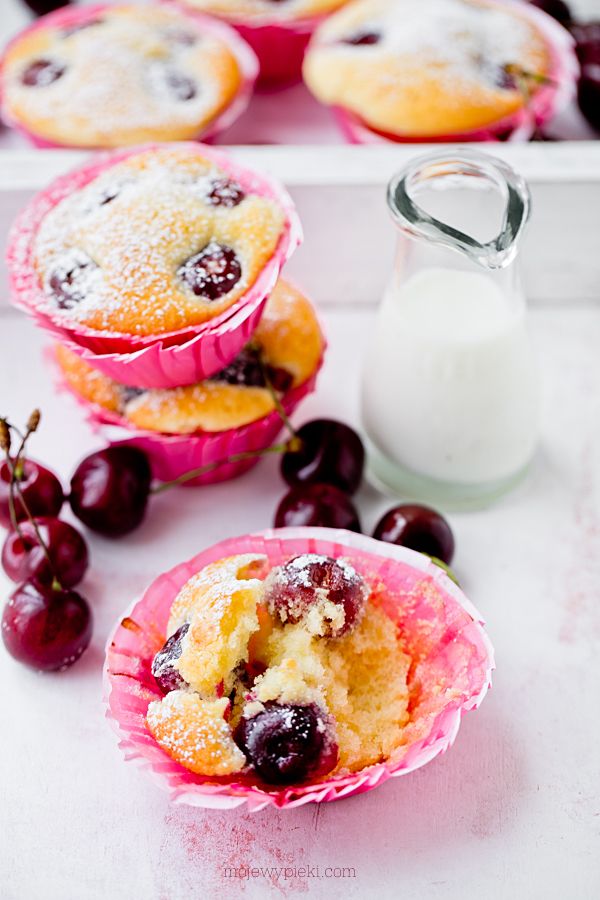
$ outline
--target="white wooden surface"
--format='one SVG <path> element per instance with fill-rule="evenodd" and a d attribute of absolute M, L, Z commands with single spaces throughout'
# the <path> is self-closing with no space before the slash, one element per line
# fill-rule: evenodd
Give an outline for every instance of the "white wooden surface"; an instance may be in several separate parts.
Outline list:
<path fill-rule="evenodd" d="M 454 748 L 423 770 L 355 799 L 288 812 L 224 813 L 174 807 L 142 773 L 122 760 L 102 711 L 100 675 L 106 636 L 120 613 L 158 573 L 223 537 L 269 526 L 283 488 L 273 459 L 234 483 L 200 490 L 180 489 L 155 499 L 144 527 L 116 543 L 88 535 L 93 564 L 81 589 L 93 604 L 96 621 L 93 647 L 70 673 L 38 676 L 18 666 L 0 649 L 2 732 L 0 745 L 0 900 L 186 900 L 306 895 L 328 898 L 589 900 L 600 895 L 600 719 L 598 709 L 600 614 L 600 355 L 600 294 L 598 150 L 590 143 L 574 157 L 569 146 L 502 148 L 533 182 L 537 210 L 524 256 L 530 290 L 537 300 L 531 317 L 545 385 L 544 430 L 539 457 L 528 481 L 491 511 L 450 516 L 457 539 L 456 569 L 467 593 L 486 616 L 499 663 L 493 689 L 478 712 L 466 717 Z M 407 150 L 371 159 L 339 147 L 335 154 L 306 149 L 302 166 L 297 153 L 256 149 L 256 161 L 287 179 L 307 226 L 307 242 L 294 261 L 294 275 L 318 298 L 331 346 L 318 391 L 297 414 L 299 422 L 319 413 L 357 422 L 358 364 L 393 238 L 381 202 L 383 181 Z M 31 450 L 67 479 L 78 458 L 98 446 L 71 398 L 55 393 L 42 360 L 43 339 L 22 316 L 8 308 L 0 296 L 0 412 L 22 421 L 34 406 L 41 406 L 45 420 Z M 300 88 L 293 88 L 283 106 L 295 111 L 273 131 L 272 96 L 259 97 L 228 139 L 239 142 L 290 141 L 315 143 L 339 140 L 325 112 L 316 110 Z M 11 154 L 0 154 L 0 243 L 8 221 L 27 194 L 70 163 L 63 154 Z M 367 532 L 392 501 L 365 487 L 358 498 Z M 2 0 L 0 30 L 6 34 L 20 23 L 17 0 Z M 268 869 L 250 880 L 225 879 L 225 866 Z M 328 253 L 324 221 L 336 216 L 336 239 L 345 252 Z M 317 878 L 316 867 L 352 867 L 355 878 Z M 600 16 L 600 0 L 580 0 L 576 8 Z M 21 149 L 23 142 L 6 132 L 0 146 Z M 311 875 L 284 874 L 283 867 L 311 868 Z M 0 574 L 0 596 L 7 597 L 12 585 Z M 361 235 L 361 260 L 350 240 Z"/>
<path fill-rule="evenodd" d="M 5 900 L 110 900 L 290 896 L 306 893 L 315 897 L 439 898 L 443 900 L 530 898 L 593 900 L 600 889 L 599 683 L 600 483 L 600 307 L 585 303 L 574 308 L 539 309 L 531 316 L 545 381 L 546 401 L 542 448 L 533 473 L 520 489 L 490 511 L 451 516 L 458 547 L 455 566 L 467 592 L 486 617 L 499 663 L 492 691 L 478 712 L 467 715 L 454 748 L 424 769 L 356 799 L 289 812 L 227 813 L 173 807 L 144 774 L 122 760 L 102 711 L 100 676 L 105 638 L 120 612 L 159 572 L 223 537 L 267 526 L 283 489 L 273 459 L 235 483 L 201 490 L 180 489 L 155 499 L 144 527 L 117 543 L 89 536 L 93 565 L 81 589 L 93 604 L 97 624 L 92 648 L 73 670 L 43 677 L 26 671 L 0 651 L 0 682 L 2 689 L 0 896 Z M 36 404 L 44 410 L 44 424 L 31 449 L 67 478 L 80 455 L 97 446 L 70 397 L 55 394 L 41 359 L 42 338 L 19 313 L 1 312 L 2 411 L 21 421 Z M 329 413 L 355 422 L 359 355 L 372 310 L 332 308 L 323 311 L 331 348 L 318 392 L 299 413 L 298 420 Z M 353 867 L 356 878 L 279 877 L 273 873 L 247 881 L 225 879 L 225 866 L 276 867 Z M 366 488 L 359 497 L 366 531 L 391 501 Z M 2 597 L 11 584 L 1 580 Z"/>

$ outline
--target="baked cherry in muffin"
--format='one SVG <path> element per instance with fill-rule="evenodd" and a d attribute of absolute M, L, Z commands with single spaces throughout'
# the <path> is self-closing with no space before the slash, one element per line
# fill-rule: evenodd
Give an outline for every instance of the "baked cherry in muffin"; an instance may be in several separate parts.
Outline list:
<path fill-rule="evenodd" d="M 118 147 L 153 140 L 182 140 L 196 137 L 209 127 L 236 99 L 244 86 L 245 75 L 239 53 L 239 39 L 233 43 L 230 35 L 174 8 L 128 5 L 103 6 L 53 13 L 12 41 L 4 60 L 3 104 L 6 117 L 38 138 L 61 145 L 84 147 Z"/>
<path fill-rule="evenodd" d="M 275 401 L 269 383 L 277 395 L 282 396 L 307 381 L 318 367 L 323 351 L 323 340 L 312 305 L 300 292 L 281 279 L 268 301 L 252 342 L 229 364 L 209 379 L 194 385 L 168 389 L 138 389 L 119 384 L 97 370 L 63 345 L 57 345 L 55 349 L 56 358 L 67 384 L 84 399 L 118 415 L 138 429 L 173 434 L 191 434 L 197 432 L 219 432 L 245 425 L 271 413 L 275 408 Z"/>
<path fill-rule="evenodd" d="M 178 144 L 144 148 L 119 158 L 82 187 L 73 190 L 44 215 L 32 242 L 31 260 L 42 290 L 40 310 L 67 329 L 84 327 L 98 334 L 151 337 L 198 326 L 219 316 L 241 300 L 274 258 L 289 225 L 282 205 L 253 174 L 241 169 L 239 179 L 232 174 L 237 168 L 225 169 L 198 145 Z"/>
<path fill-rule="evenodd" d="M 372 130 L 390 137 L 423 138 L 464 134 L 490 126 L 518 112 L 548 74 L 551 62 L 547 40 L 523 9 L 493 0 L 408 0 L 356 0 L 328 19 L 317 31 L 305 57 L 304 75 L 307 85 L 320 101 L 348 112 Z"/>
<path fill-rule="evenodd" d="M 164 698 L 150 703 L 145 722 L 162 749 L 187 769 L 200 775 L 249 777 L 267 785 L 300 784 L 334 774 L 349 773 L 385 759 L 402 743 L 402 730 L 408 721 L 407 660 L 395 624 L 379 606 L 378 595 L 349 561 L 307 552 L 271 568 L 265 556 L 248 554 L 221 559 L 205 567 L 185 584 L 172 604 L 164 647 L 156 654 L 152 670 Z M 292 599 L 300 584 L 301 601 Z"/>

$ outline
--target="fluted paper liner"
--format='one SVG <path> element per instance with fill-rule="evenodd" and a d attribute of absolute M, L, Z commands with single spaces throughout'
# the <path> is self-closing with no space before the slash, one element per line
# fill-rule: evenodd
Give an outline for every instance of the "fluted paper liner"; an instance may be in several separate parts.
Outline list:
<path fill-rule="evenodd" d="M 177 434 L 166 434 L 138 429 L 126 419 L 86 400 L 73 390 L 58 371 L 57 386 L 70 392 L 82 408 L 92 428 L 100 433 L 110 444 L 126 444 L 137 447 L 147 454 L 154 479 L 165 482 L 171 481 L 193 470 L 218 463 L 238 454 L 264 450 L 273 444 L 283 428 L 282 418 L 276 410 L 264 417 L 241 427 L 213 433 Z M 185 482 L 183 486 L 194 486 L 218 483 L 232 479 L 248 471 L 258 463 L 261 457 L 257 457 L 225 463 L 198 477 Z M 281 401 L 287 416 L 292 414 L 304 398 L 314 391 L 318 374 L 324 357 L 309 379 L 286 393 Z M 50 354 L 50 362 L 55 363 Z"/>
<path fill-rule="evenodd" d="M 518 7 L 518 11 L 523 17 L 528 18 L 545 38 L 550 54 L 549 82 L 539 86 L 532 96 L 528 106 L 487 126 L 467 132 L 442 135 L 408 136 L 381 133 L 372 129 L 356 115 L 349 110 L 341 107 L 333 107 L 332 111 L 347 141 L 354 144 L 471 142 L 476 141 L 505 142 L 521 142 L 529 140 L 537 129 L 548 123 L 571 101 L 575 94 L 579 68 L 575 52 L 574 40 L 566 29 L 547 14 L 519 0 L 497 0 L 496 6 Z"/>
<path fill-rule="evenodd" d="M 282 268 L 302 239 L 302 228 L 288 193 L 275 181 L 236 164 L 224 154 L 210 147 L 189 142 L 173 144 L 174 148 L 184 146 L 192 149 L 222 168 L 248 191 L 273 198 L 286 212 L 286 225 L 275 251 L 254 283 L 234 305 L 213 319 L 169 333 L 140 337 L 95 330 L 66 319 L 52 312 L 33 263 L 33 246 L 40 223 L 52 208 L 74 190 L 83 187 L 116 163 L 150 149 L 167 146 L 152 144 L 98 155 L 89 163 L 59 178 L 32 200 L 17 219 L 9 237 L 7 256 L 12 302 L 30 315 L 38 325 L 69 345 L 88 362 L 114 379 L 131 386 L 164 388 L 196 383 L 225 367 L 249 340 L 260 320 L 265 304 L 277 281 Z"/>
<path fill-rule="evenodd" d="M 196 140 L 211 141 L 232 125 L 245 111 L 251 98 L 259 69 L 259 65 L 256 55 L 235 29 L 224 22 L 192 10 L 177 2 L 171 2 L 171 6 L 182 14 L 196 21 L 206 33 L 212 35 L 225 43 L 236 59 L 242 78 L 240 86 L 235 96 L 225 108 L 199 131 Z M 109 10 L 113 4 L 101 3 L 90 6 L 64 7 L 39 18 L 16 35 L 5 48 L 0 64 L 0 109 L 2 118 L 6 124 L 18 131 L 35 146 L 41 148 L 57 148 L 78 146 L 48 140 L 26 126 L 9 113 L 3 100 L 3 73 L 5 56 L 14 43 L 25 35 L 46 27 L 71 27 Z"/>
<path fill-rule="evenodd" d="M 120 619 L 107 646 L 105 673 L 107 717 L 115 729 L 125 758 L 143 766 L 176 803 L 224 809 L 247 805 L 252 812 L 270 806 L 290 809 L 307 803 L 330 801 L 367 791 L 390 779 L 418 769 L 449 748 L 457 734 L 463 713 L 479 707 L 490 685 L 494 654 L 479 613 L 443 571 L 422 554 L 350 532 L 321 528 L 288 528 L 267 531 L 223 541 L 161 575 Z M 238 553 L 265 553 L 273 566 L 292 556 L 309 553 L 349 558 L 377 593 L 387 614 L 396 622 L 412 664 L 409 671 L 410 721 L 403 731 L 403 742 L 389 759 L 355 773 L 329 777 L 313 783 L 279 789 L 262 785 L 247 774 L 214 779 L 193 774 L 171 759 L 156 742 L 144 724 L 148 704 L 162 696 L 151 674 L 152 657 L 163 646 L 170 608 L 177 593 L 192 575 L 213 561 Z"/>

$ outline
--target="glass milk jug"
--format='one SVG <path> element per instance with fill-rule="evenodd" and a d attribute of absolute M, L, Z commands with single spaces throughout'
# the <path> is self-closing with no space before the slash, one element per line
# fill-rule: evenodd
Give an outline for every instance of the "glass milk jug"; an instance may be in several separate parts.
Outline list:
<path fill-rule="evenodd" d="M 478 151 L 448 149 L 415 159 L 390 181 L 387 202 L 399 232 L 394 270 L 381 304 L 368 350 L 362 381 L 362 415 L 368 443 L 370 474 L 383 487 L 402 496 L 439 503 L 447 508 L 481 507 L 511 488 L 523 476 L 533 456 L 538 436 L 539 400 L 538 377 L 526 324 L 526 304 L 516 264 L 518 245 L 530 213 L 530 197 L 526 182 L 501 160 Z"/>

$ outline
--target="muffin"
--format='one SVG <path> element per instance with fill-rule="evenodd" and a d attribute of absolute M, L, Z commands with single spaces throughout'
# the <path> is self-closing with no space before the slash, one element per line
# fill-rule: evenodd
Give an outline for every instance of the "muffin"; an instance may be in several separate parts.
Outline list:
<path fill-rule="evenodd" d="M 348 0 L 286 0 L 282 3 L 271 0 L 184 0 L 187 8 L 204 12 L 218 17 L 234 26 L 256 53 L 260 62 L 259 84 L 270 87 L 299 79 L 305 48 L 315 28 L 326 16 L 342 6 Z"/>
<path fill-rule="evenodd" d="M 312 306 L 300 292 L 284 281 L 280 281 L 267 302 L 263 316 L 252 340 L 235 359 L 210 378 L 197 384 L 167 389 L 144 389 L 123 385 L 103 374 L 64 345 L 56 345 L 55 354 L 63 379 L 73 392 L 85 401 L 119 418 L 128 427 L 162 434 L 185 435 L 201 432 L 212 434 L 242 427 L 271 414 L 276 408 L 276 397 L 282 398 L 310 380 L 318 368 L 324 349 L 323 338 Z"/>
<path fill-rule="evenodd" d="M 284 528 L 230 538 L 206 549 L 158 577 L 118 620 L 108 645 L 105 670 L 108 715 L 126 759 L 137 762 L 176 803 L 223 809 L 247 805 L 251 812 L 272 806 L 280 809 L 356 795 L 425 765 L 453 744 L 464 713 L 480 706 L 490 684 L 494 655 L 480 616 L 459 588 L 427 556 L 355 533 L 323 528 Z"/>
<path fill-rule="evenodd" d="M 216 319 L 241 301 L 272 262 L 288 230 L 288 217 L 279 197 L 249 171 L 231 166 L 225 158 L 198 145 L 174 144 L 140 149 L 103 168 L 96 177 L 68 192 L 42 218 L 32 239 L 31 260 L 40 293 L 35 306 L 67 329 L 138 338 L 153 338 L 202 325 Z"/>
<path fill-rule="evenodd" d="M 270 568 L 264 556 L 248 554 L 226 558 L 208 565 L 185 584 L 173 601 L 164 646 L 156 655 L 151 668 L 164 697 L 149 704 L 146 720 L 148 729 L 163 750 L 189 771 L 206 776 L 226 776 L 243 772 L 268 785 L 296 785 L 334 775 L 351 773 L 389 758 L 403 740 L 403 729 L 409 720 L 407 676 L 410 664 L 395 624 L 380 607 L 370 587 L 349 560 L 305 552 Z"/>
<path fill-rule="evenodd" d="M 519 4 L 490 0 L 355 0 L 327 20 L 316 32 L 304 60 L 304 79 L 318 100 L 341 111 L 344 118 L 390 140 L 429 140 L 485 134 L 502 124 L 509 123 L 537 104 L 536 95 L 545 96 L 547 78 L 553 74 L 553 52 L 541 23 L 550 18 Z"/>
<path fill-rule="evenodd" d="M 43 18 L 11 42 L 2 63 L 4 118 L 40 140 L 51 144 L 76 147 L 107 148 L 132 145 L 151 140 L 187 140 L 215 130 L 220 118 L 235 107 L 236 117 L 246 104 L 257 65 L 249 48 L 226 26 L 186 14 L 176 7 L 125 5 L 104 5 L 59 11 Z M 227 125 L 233 117 L 227 114 Z"/>

